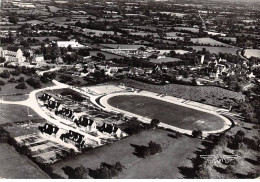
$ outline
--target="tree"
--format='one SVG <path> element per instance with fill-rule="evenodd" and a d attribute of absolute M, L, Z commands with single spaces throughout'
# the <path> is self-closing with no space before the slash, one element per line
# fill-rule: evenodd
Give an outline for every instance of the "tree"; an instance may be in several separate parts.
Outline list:
<path fill-rule="evenodd" d="M 8 70 L 4 70 L 1 74 L 0 72 L 0 76 L 3 78 L 9 78 L 10 76 L 10 72 Z"/>
<path fill-rule="evenodd" d="M 74 171 L 74 175 L 75 179 L 90 179 L 89 172 L 89 170 L 85 167 L 82 165 L 80 167 L 76 167 Z"/>
<path fill-rule="evenodd" d="M 73 77 L 69 75 L 64 75 L 66 74 L 62 75 L 58 78 L 60 78 L 60 82 L 65 83 L 66 83 L 73 80 Z"/>
<path fill-rule="evenodd" d="M 97 170 L 97 178 L 102 179 L 111 179 L 112 178 L 112 174 L 111 171 L 107 166 L 101 165 L 100 169 Z"/>
<path fill-rule="evenodd" d="M 202 136 L 202 131 L 200 130 L 193 130 L 192 132 L 192 136 L 196 138 L 201 138 Z"/>
<path fill-rule="evenodd" d="M 102 53 L 98 52 L 97 54 L 97 58 L 98 56 L 101 60 L 105 60 L 106 58 L 106 56 Z"/>
<path fill-rule="evenodd" d="M 5 82 L 2 80 L 0 80 L 0 85 L 5 85 Z"/>
<path fill-rule="evenodd" d="M 17 89 L 26 89 L 27 87 L 25 83 L 23 82 L 21 83 L 20 83 L 16 86 L 14 87 Z"/>
<path fill-rule="evenodd" d="M 0 57 L 0 63 L 4 63 L 6 60 L 4 57 Z"/>
<path fill-rule="evenodd" d="M 162 148 L 160 144 L 156 144 L 155 142 L 150 141 L 148 145 L 148 147 L 150 151 L 150 155 L 153 155 L 162 151 Z"/>
<path fill-rule="evenodd" d="M 20 77 L 17 81 L 20 82 L 24 82 L 24 77 Z"/>
<path fill-rule="evenodd" d="M 151 127 L 155 128 L 156 126 L 157 128 L 160 122 L 159 119 L 154 118 L 154 119 L 151 120 Z"/>
<path fill-rule="evenodd" d="M 8 80 L 8 82 L 13 83 L 17 82 L 16 81 L 15 78 L 10 78 L 12 79 Z"/>
<path fill-rule="evenodd" d="M 18 17 L 14 15 L 10 15 L 12 16 L 9 16 L 9 22 L 15 24 L 17 24 L 18 20 Z"/>
<path fill-rule="evenodd" d="M 90 52 L 86 49 L 79 49 L 78 51 L 78 55 L 85 57 L 90 56 Z"/>
<path fill-rule="evenodd" d="M 41 88 L 41 85 L 39 81 L 31 77 L 25 81 L 31 86 L 35 88 Z"/>

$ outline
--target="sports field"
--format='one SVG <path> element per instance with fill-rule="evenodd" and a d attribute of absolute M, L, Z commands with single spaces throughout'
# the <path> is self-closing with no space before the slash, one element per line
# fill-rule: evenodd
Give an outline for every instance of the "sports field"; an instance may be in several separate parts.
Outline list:
<path fill-rule="evenodd" d="M 219 117 L 208 113 L 193 109 L 160 100 L 149 97 L 136 95 L 118 95 L 120 96 L 115 96 L 108 99 L 107 103 L 112 106 L 119 109 L 139 115 L 146 117 L 153 118 L 158 118 L 162 122 L 180 128 L 188 130 L 192 130 L 197 129 L 204 131 L 211 131 L 220 129 L 224 127 L 224 121 Z"/>

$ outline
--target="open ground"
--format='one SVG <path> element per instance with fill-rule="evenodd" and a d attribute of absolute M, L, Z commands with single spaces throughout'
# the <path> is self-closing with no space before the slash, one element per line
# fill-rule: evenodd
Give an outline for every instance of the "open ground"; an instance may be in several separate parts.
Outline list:
<path fill-rule="evenodd" d="M 35 164 L 29 159 L 25 156 L 21 155 L 13 148 L 7 144 L 0 144 L 0 164 L 1 162 L 0 169 L 0 174 L 1 178 L 18 179 L 29 179 L 27 178 L 34 179 L 42 179 L 51 178 L 46 174 Z"/>
<path fill-rule="evenodd" d="M 66 174 L 70 168 L 74 168 L 82 165 L 93 170 L 99 167 L 101 163 L 113 164 L 118 161 L 122 163 L 126 168 L 118 178 L 179 178 L 183 177 L 179 171 L 178 167 L 183 166 L 191 166 L 192 164 L 189 158 L 193 158 L 196 154 L 192 153 L 201 148 L 200 140 L 183 136 L 177 139 L 171 137 L 172 132 L 168 132 L 164 130 L 154 129 L 156 130 L 150 129 L 138 134 L 123 139 L 112 144 L 106 145 L 92 150 L 86 153 L 78 155 L 75 158 L 61 161 L 51 165 L 55 173 L 67 178 L 69 177 Z M 145 159 L 139 157 L 135 155 L 135 148 L 144 145 L 146 146 L 151 140 L 162 145 L 163 151 L 158 154 Z"/>

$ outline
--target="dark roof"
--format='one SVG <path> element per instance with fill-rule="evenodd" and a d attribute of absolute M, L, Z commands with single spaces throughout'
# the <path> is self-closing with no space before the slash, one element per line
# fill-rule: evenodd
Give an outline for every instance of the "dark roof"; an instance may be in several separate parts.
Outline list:
<path fill-rule="evenodd" d="M 78 121 L 77 122 L 78 124 L 84 126 L 84 127 L 89 126 L 90 126 L 95 122 L 93 120 L 86 117 L 80 117 Z"/>
<path fill-rule="evenodd" d="M 110 133 L 108 134 L 115 133 L 118 129 L 118 128 L 110 124 L 105 123 L 100 127 L 100 131 L 103 132 Z"/>
<path fill-rule="evenodd" d="M 46 123 L 42 128 L 40 125 L 39 129 L 40 131 L 46 133 L 50 135 L 54 133 L 55 134 L 58 132 L 59 128 L 57 127 Z"/>

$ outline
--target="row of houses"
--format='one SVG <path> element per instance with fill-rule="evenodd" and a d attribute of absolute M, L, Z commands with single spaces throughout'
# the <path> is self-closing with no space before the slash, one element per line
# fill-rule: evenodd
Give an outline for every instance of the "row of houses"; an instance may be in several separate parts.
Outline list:
<path fill-rule="evenodd" d="M 103 125 L 99 127 L 98 127 L 96 122 L 92 119 L 87 116 L 83 113 L 79 113 L 74 111 L 74 110 L 67 107 L 66 107 L 54 98 L 56 96 L 53 96 L 47 93 L 44 93 L 39 99 L 44 102 L 44 106 L 50 110 L 54 111 L 55 115 L 57 115 L 64 119 L 68 120 L 76 124 L 77 127 L 82 127 L 88 132 L 101 132 L 101 133 L 106 135 L 115 137 L 120 138 L 126 135 L 125 134 L 125 133 L 121 131 L 121 129 L 111 124 L 107 123 L 103 123 Z"/>

